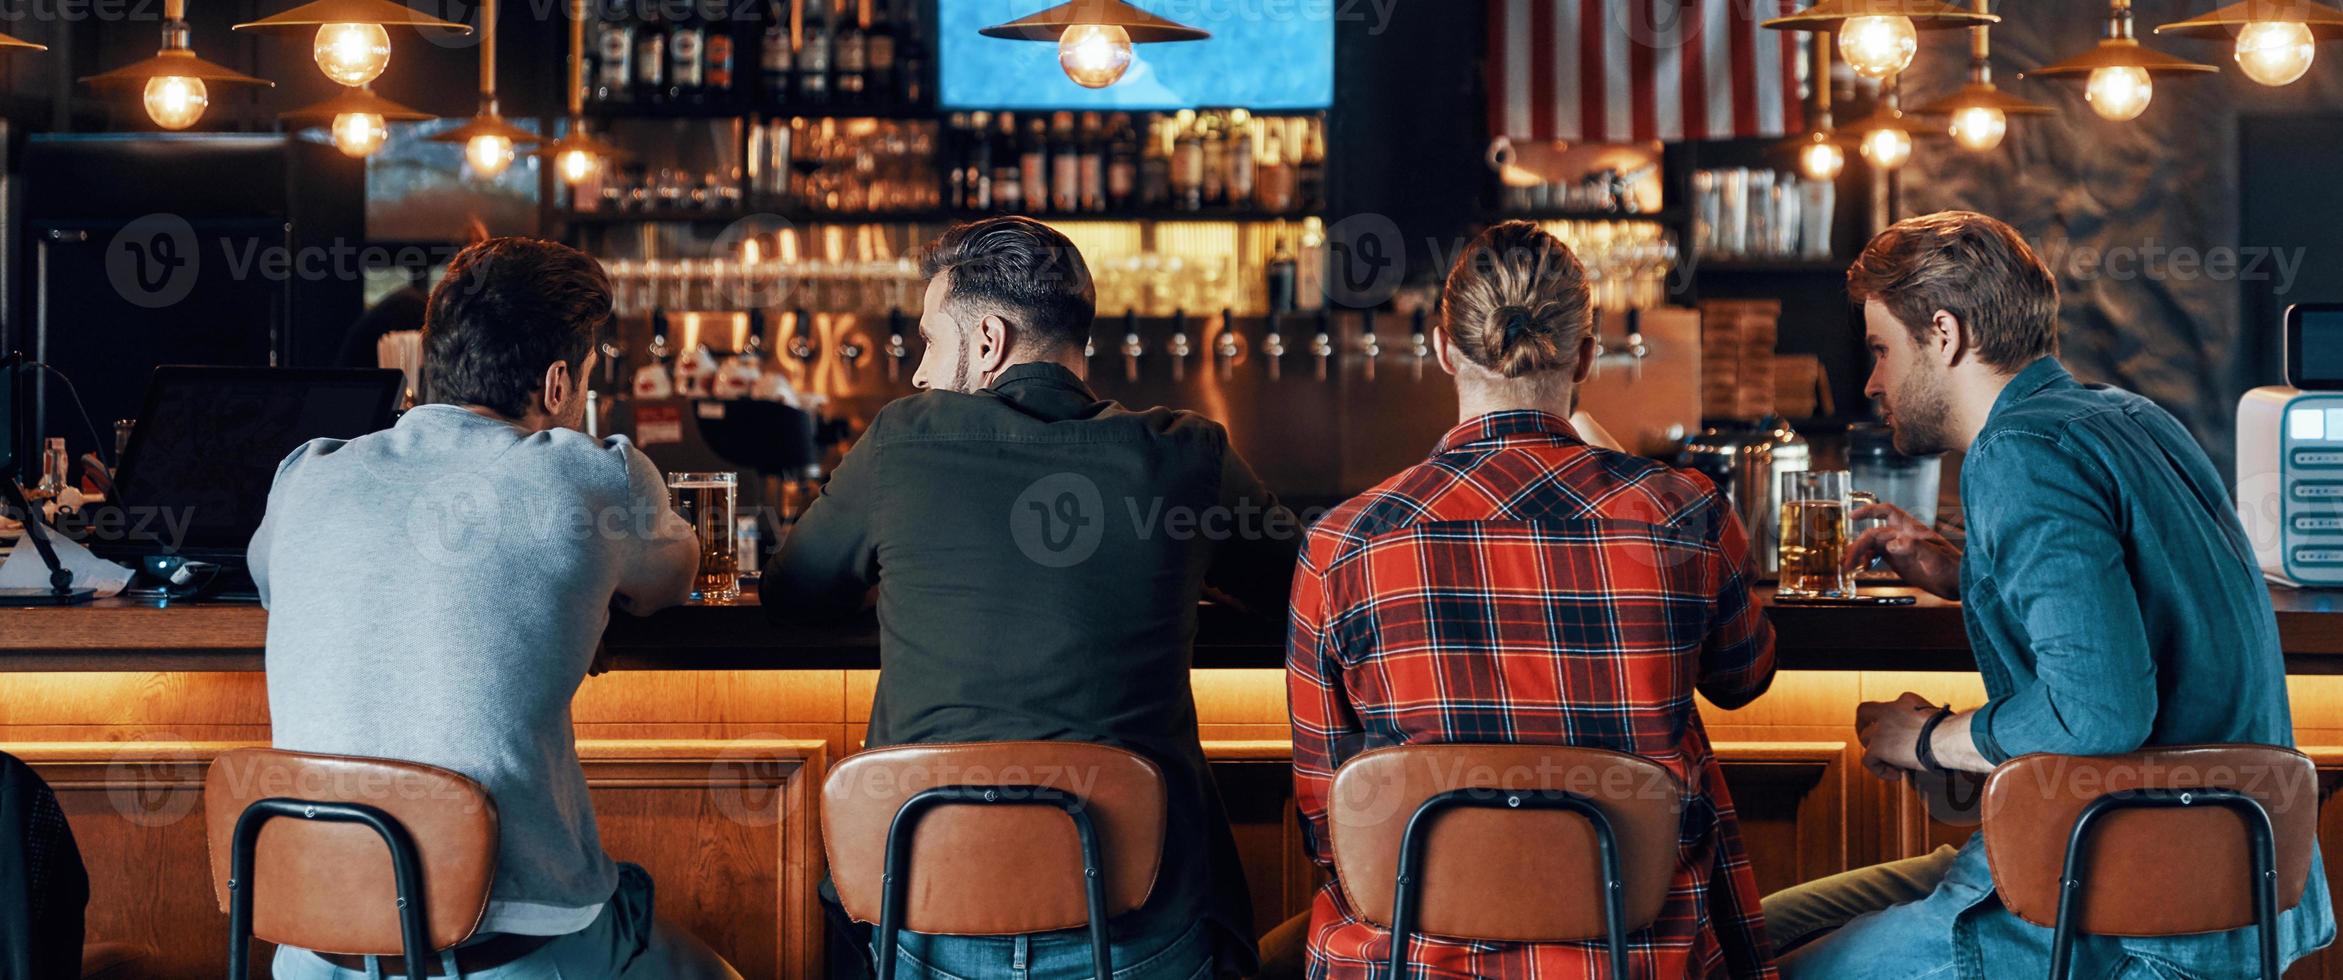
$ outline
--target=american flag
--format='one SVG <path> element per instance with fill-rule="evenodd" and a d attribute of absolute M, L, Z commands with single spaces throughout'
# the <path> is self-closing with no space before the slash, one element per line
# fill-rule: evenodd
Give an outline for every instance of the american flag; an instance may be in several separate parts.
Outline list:
<path fill-rule="evenodd" d="M 1795 9 L 1796 0 L 1489 0 L 1488 63 L 1492 133 L 1520 141 L 1614 142 L 1784 136 L 1805 129 L 1799 86 L 1801 55 L 1812 34 L 1763 29 L 1758 22 Z"/>

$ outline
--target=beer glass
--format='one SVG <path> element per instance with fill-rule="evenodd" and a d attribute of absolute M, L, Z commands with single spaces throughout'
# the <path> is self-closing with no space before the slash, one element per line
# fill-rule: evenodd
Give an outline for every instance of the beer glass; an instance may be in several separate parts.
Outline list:
<path fill-rule="evenodd" d="M 1777 594 L 1784 597 L 1813 598 L 1845 598 L 1857 595 L 1854 573 L 1843 566 L 1851 543 L 1849 515 L 1855 508 L 1876 502 L 1870 493 L 1852 491 L 1847 470 L 1790 472 L 1783 474 L 1779 539 L 1780 574 Z"/>
<path fill-rule="evenodd" d="M 738 475 L 733 472 L 675 472 L 667 475 L 675 511 L 693 526 L 700 549 L 699 569 L 693 585 L 693 599 L 708 602 L 728 602 L 739 597 L 739 568 L 734 533 Z"/>

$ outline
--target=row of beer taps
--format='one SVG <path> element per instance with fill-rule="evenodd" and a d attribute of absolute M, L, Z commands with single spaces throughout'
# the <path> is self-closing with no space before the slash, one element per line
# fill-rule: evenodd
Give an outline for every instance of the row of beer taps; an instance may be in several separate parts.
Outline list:
<path fill-rule="evenodd" d="M 1222 380 L 1233 380 L 1238 367 L 1260 357 L 1271 380 L 1283 379 L 1290 349 L 1284 332 L 1292 318 L 1284 315 L 1266 316 L 1258 344 L 1246 335 L 1234 310 L 1225 309 L 1199 328 L 1210 333 L 1209 368 Z M 1615 349 L 1602 342 L 1604 321 L 1614 314 L 1596 313 L 1597 371 L 1613 363 L 1638 376 L 1651 351 L 1640 329 L 1640 310 L 1629 309 L 1618 314 L 1625 319 L 1625 344 Z M 1308 358 L 1309 376 L 1317 381 L 1327 381 L 1338 352 L 1336 316 L 1331 308 L 1322 308 L 1313 315 L 1311 332 L 1301 352 Z M 1362 380 L 1374 382 L 1387 352 L 1379 328 L 1380 310 L 1370 307 L 1357 310 L 1359 325 L 1348 351 L 1358 359 Z M 1188 312 L 1176 311 L 1171 318 L 1170 335 L 1159 350 L 1169 360 L 1171 381 L 1185 382 L 1191 361 L 1199 355 Z M 1405 349 L 1393 353 L 1404 359 L 1410 381 L 1421 381 L 1431 357 L 1429 307 L 1419 306 L 1410 313 Z M 1121 357 L 1125 382 L 1139 382 L 1142 364 L 1150 355 L 1136 312 L 1127 311 L 1119 318 L 1121 341 L 1113 350 Z M 899 309 L 887 314 L 887 339 L 880 351 L 889 381 L 900 381 L 911 354 L 907 340 L 909 317 Z M 809 367 L 821 357 L 820 342 L 810 317 L 798 313 L 782 352 Z M 850 378 L 857 374 L 872 345 L 866 336 L 858 332 L 841 336 L 832 349 Z M 1085 343 L 1084 359 L 1095 362 L 1101 354 L 1095 336 Z"/>

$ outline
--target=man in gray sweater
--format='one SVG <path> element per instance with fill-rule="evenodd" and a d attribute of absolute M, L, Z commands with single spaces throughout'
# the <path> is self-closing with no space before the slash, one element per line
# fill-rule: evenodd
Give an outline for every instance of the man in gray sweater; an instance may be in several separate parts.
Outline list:
<path fill-rule="evenodd" d="M 483 784 L 499 809 L 497 874 L 478 938 L 446 956 L 465 977 L 737 977 L 696 939 L 655 922 L 649 876 L 604 854 L 574 739 L 570 709 L 613 606 L 638 614 L 684 601 L 699 556 L 691 528 L 669 508 L 659 471 L 623 438 L 597 440 L 580 432 L 596 334 L 612 315 L 608 278 L 593 258 L 551 242 L 504 237 L 472 245 L 455 258 L 426 307 L 420 403 L 391 428 L 347 441 L 319 439 L 296 450 L 281 463 L 248 558 L 270 616 L 265 660 L 274 744 L 280 749 L 408 760 L 456 770 Z M 396 964 L 280 948 L 276 977 L 343 980 Z"/>

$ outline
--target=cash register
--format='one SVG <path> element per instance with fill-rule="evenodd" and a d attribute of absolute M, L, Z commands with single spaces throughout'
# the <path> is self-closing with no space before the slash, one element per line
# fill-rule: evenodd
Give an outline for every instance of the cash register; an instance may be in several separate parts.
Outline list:
<path fill-rule="evenodd" d="M 2242 397 L 2237 415 L 2237 506 L 2260 567 L 2270 581 L 2297 587 L 2343 586 L 2343 304 L 2294 304 L 2284 317 L 2285 385 L 2254 388 Z"/>

